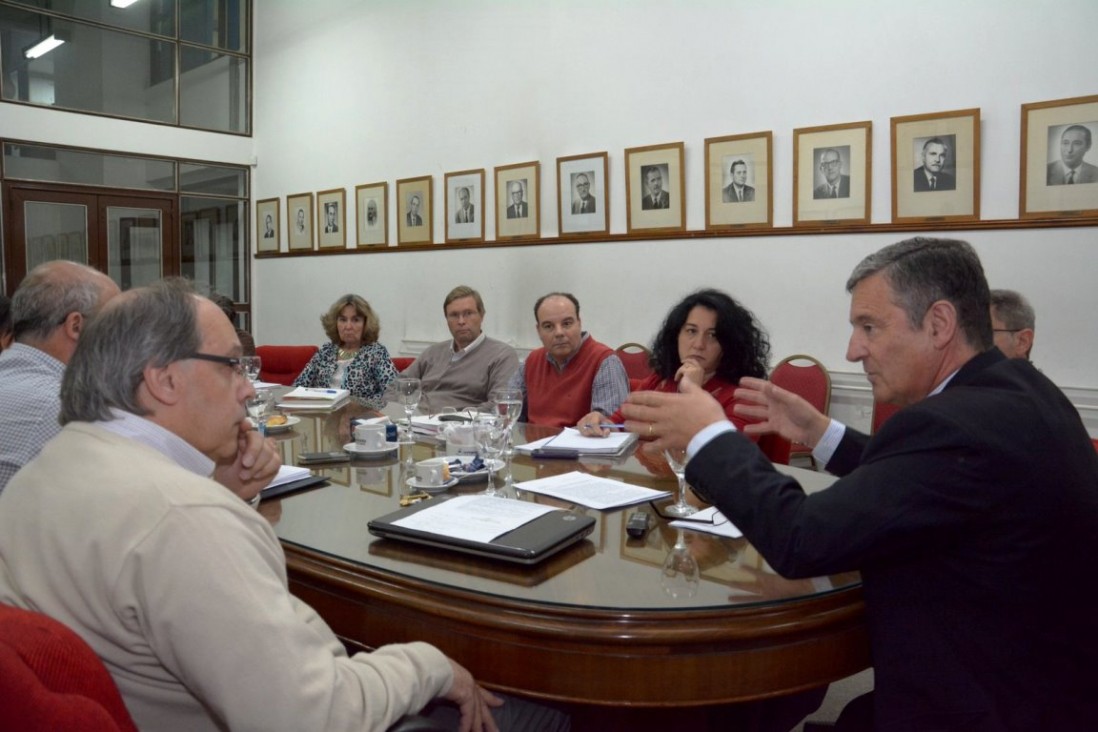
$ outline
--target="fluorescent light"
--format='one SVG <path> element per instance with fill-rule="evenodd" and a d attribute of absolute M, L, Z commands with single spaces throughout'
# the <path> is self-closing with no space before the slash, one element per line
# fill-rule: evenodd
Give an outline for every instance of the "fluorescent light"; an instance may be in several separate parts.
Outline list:
<path fill-rule="evenodd" d="M 24 52 L 24 56 L 28 59 L 35 59 L 40 57 L 66 42 L 58 38 L 52 34 L 36 44 L 28 48 Z"/>
<path fill-rule="evenodd" d="M 138 0 L 111 0 L 110 4 L 112 7 L 121 8 L 127 8 Z"/>

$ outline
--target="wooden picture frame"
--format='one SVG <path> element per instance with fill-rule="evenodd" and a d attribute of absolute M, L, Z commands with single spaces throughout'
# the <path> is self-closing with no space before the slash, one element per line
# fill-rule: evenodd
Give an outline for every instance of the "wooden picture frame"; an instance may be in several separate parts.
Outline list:
<path fill-rule="evenodd" d="M 495 185 L 495 222 L 497 239 L 519 240 L 528 239 L 537 239 L 540 235 L 540 164 L 536 161 L 495 167 L 494 171 Z"/>
<path fill-rule="evenodd" d="M 484 187 L 485 173 L 484 169 L 475 169 L 444 174 L 445 202 L 445 242 L 482 242 L 484 238 Z"/>
<path fill-rule="evenodd" d="M 869 223 L 871 207 L 871 139 L 872 121 L 850 123 L 794 129 L 794 163 L 793 178 L 794 226 L 846 223 Z"/>
<path fill-rule="evenodd" d="M 891 118 L 892 219 L 895 223 L 980 220 L 980 109 L 973 108 L 945 112 L 895 117 Z"/>
<path fill-rule="evenodd" d="M 280 249 L 280 198 L 270 198 L 256 201 L 256 254 L 263 254 L 279 253 Z"/>
<path fill-rule="evenodd" d="M 356 212 L 356 228 L 357 232 L 356 247 L 360 248 L 378 246 L 388 246 L 387 212 L 388 208 L 388 182 L 360 184 L 355 187 Z"/>
<path fill-rule="evenodd" d="M 396 181 L 396 190 L 398 214 L 398 245 L 433 243 L 432 210 L 431 199 L 432 179 L 430 175 L 413 178 L 401 179 Z"/>
<path fill-rule="evenodd" d="M 705 158 L 706 162 L 705 193 L 706 230 L 754 227 L 769 228 L 773 226 L 772 160 L 772 132 L 767 131 L 710 138 L 705 139 Z"/>
<path fill-rule="evenodd" d="M 562 237 L 594 233 L 609 233 L 609 205 L 608 152 L 597 152 L 586 154 L 558 157 L 556 162 L 557 168 L 557 201 L 559 233 Z"/>
<path fill-rule="evenodd" d="M 1072 218 L 1098 215 L 1098 148 L 1093 144 L 1098 132 L 1098 95 L 1026 104 L 1021 106 L 1020 212 L 1021 218 Z"/>
<path fill-rule="evenodd" d="M 346 249 L 346 201 L 345 190 L 341 188 L 317 192 L 317 223 L 318 245 L 319 249 Z"/>
<path fill-rule="evenodd" d="M 671 143 L 625 149 L 627 219 L 627 233 L 646 231 L 685 231 L 686 192 L 683 161 L 684 157 L 684 143 Z"/>
<path fill-rule="evenodd" d="M 313 225 L 313 192 L 287 195 L 287 211 L 288 251 L 310 251 L 314 249 Z"/>

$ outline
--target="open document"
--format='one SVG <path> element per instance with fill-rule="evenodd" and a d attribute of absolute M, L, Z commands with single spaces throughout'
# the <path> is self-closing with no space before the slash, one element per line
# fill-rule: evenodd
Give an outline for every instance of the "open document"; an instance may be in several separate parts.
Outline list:
<path fill-rule="evenodd" d="M 277 406 L 283 409 L 335 409 L 349 400 L 350 394 L 348 390 L 342 389 L 298 387 L 283 395 Z"/>
<path fill-rule="evenodd" d="M 553 497 L 572 503 L 600 510 L 616 508 L 669 497 L 671 492 L 662 491 L 630 485 L 623 482 L 599 477 L 578 471 L 573 471 L 565 474 L 516 483 L 515 488 Z"/>
<path fill-rule="evenodd" d="M 564 450 L 573 450 L 582 455 L 617 455 L 622 453 L 632 445 L 637 439 L 637 434 L 628 432 L 613 432 L 605 437 L 592 437 L 584 436 L 578 431 L 572 428 L 565 428 L 557 435 L 515 447 L 518 452 L 528 453 L 540 448 L 548 448 Z"/>

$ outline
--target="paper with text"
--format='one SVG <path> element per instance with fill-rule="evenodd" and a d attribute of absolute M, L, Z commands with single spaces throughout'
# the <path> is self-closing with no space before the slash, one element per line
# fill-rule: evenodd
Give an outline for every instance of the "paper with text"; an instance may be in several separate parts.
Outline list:
<path fill-rule="evenodd" d="M 565 474 L 518 483 L 514 486 L 519 489 L 550 496 L 599 510 L 621 507 L 669 497 L 669 492 L 635 486 L 619 481 L 602 478 L 578 471 L 573 471 Z"/>
<path fill-rule="evenodd" d="M 393 522 L 393 525 L 449 537 L 487 543 L 545 514 L 558 509 L 528 502 L 487 496 L 474 495 L 457 497 L 442 501 Z"/>

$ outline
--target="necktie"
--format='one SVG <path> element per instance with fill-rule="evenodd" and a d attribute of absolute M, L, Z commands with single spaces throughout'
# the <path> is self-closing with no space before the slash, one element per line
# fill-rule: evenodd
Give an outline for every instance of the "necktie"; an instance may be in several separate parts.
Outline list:
<path fill-rule="evenodd" d="M 739 202 L 743 202 L 743 189 L 741 188 L 737 190 L 737 197 Z"/>
<path fill-rule="evenodd" d="M 936 189 L 936 176 L 931 175 L 930 180 L 930 187 L 932 190 Z"/>
<path fill-rule="evenodd" d="M 585 200 L 581 200 L 581 204 L 580 211 L 582 213 L 586 212 L 586 208 L 587 204 Z"/>
<path fill-rule="evenodd" d="M 1069 184 L 1073 184 L 1074 182 L 1074 176 L 1075 170 L 1070 170 L 1066 178 L 1066 183 Z"/>
<path fill-rule="evenodd" d="M 837 191 L 837 186 L 832 186 L 831 189 L 831 196 L 829 197 L 835 198 L 839 197 L 838 196 Z"/>

